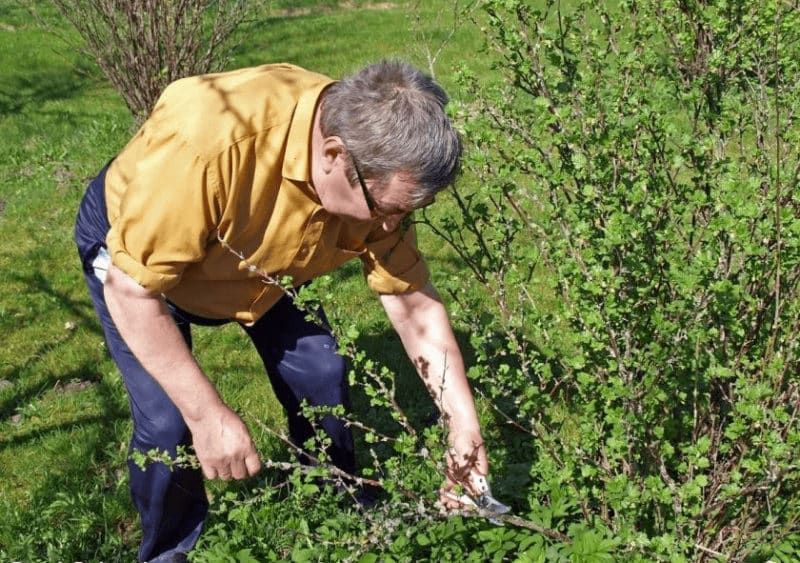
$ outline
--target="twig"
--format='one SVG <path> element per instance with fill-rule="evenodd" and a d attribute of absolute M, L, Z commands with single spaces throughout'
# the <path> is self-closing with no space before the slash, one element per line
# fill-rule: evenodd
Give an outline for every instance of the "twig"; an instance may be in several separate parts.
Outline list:
<path fill-rule="evenodd" d="M 695 544 L 695 548 L 705 553 L 718 557 L 724 557 L 724 554 L 699 544 Z"/>
<path fill-rule="evenodd" d="M 570 544 L 572 540 L 566 535 L 556 530 L 542 526 L 531 521 L 509 514 L 504 514 L 498 515 L 486 510 L 475 507 L 468 507 L 470 508 L 450 512 L 449 514 L 454 514 L 467 517 L 478 517 L 495 521 L 505 524 L 527 529 L 543 535 L 549 538 L 565 544 Z"/>
<path fill-rule="evenodd" d="M 259 421 L 260 425 L 264 430 L 280 439 L 296 452 L 308 457 L 315 465 L 305 465 L 298 462 L 279 462 L 268 459 L 262 461 L 263 467 L 289 471 L 298 470 L 305 474 L 311 474 L 320 469 L 326 470 L 339 479 L 351 482 L 358 486 L 367 485 L 386 490 L 385 481 L 381 479 L 377 480 L 356 476 L 327 463 L 323 463 L 295 444 L 283 434 L 275 431 Z M 477 507 L 466 507 L 460 510 L 452 510 L 443 514 L 452 516 L 478 517 L 496 521 L 537 532 L 551 539 L 567 544 L 571 542 L 570 538 L 562 533 L 517 516 L 507 514 L 499 515 Z M 443 513 L 438 508 L 435 503 L 428 503 L 416 493 L 402 487 L 395 487 L 405 497 L 418 502 L 425 514 L 441 516 Z"/>

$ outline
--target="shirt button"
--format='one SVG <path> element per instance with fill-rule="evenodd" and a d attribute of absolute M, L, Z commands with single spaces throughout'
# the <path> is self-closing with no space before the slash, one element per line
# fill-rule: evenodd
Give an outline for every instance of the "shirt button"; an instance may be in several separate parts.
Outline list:
<path fill-rule="evenodd" d="M 303 244 L 298 251 L 297 256 L 297 257 L 302 259 L 303 258 L 308 254 L 308 246 L 305 244 Z"/>

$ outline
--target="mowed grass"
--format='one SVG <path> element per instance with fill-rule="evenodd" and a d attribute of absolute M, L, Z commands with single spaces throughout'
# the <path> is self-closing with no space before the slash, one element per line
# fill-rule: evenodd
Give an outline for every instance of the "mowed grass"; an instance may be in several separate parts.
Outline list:
<path fill-rule="evenodd" d="M 73 220 L 85 185 L 102 164 L 125 144 L 132 131 L 132 121 L 123 103 L 91 61 L 70 46 L 78 40 L 47 3 L 36 3 L 41 23 L 17 3 L 8 0 L 0 5 L 0 329 L 4 338 L 0 353 L 0 558 L 60 560 L 65 556 L 90 560 L 134 560 L 138 533 L 137 517 L 128 498 L 125 462 L 130 431 L 127 398 L 115 366 L 109 359 L 82 278 L 72 238 Z M 382 57 L 402 57 L 429 69 L 424 46 L 436 50 L 447 38 L 452 25 L 452 4 L 445 1 L 424 2 L 417 19 L 403 3 L 277 2 L 271 14 L 245 27 L 229 68 L 284 60 L 338 77 Z M 236 326 L 194 332 L 197 357 L 229 403 L 252 420 L 280 431 L 284 417 L 265 379 L 259 360 Z M 421 419 L 431 410 L 380 310 L 377 299 L 365 288 L 359 264 L 350 264 L 335 273 L 335 298 L 327 306 L 333 319 L 355 320 L 362 335 L 357 343 L 372 356 L 398 370 L 408 391 L 402 397 Z M 476 30 L 465 26 L 445 44 L 432 69 L 453 94 L 452 72 L 464 53 L 475 53 L 480 43 Z M 455 266 L 430 233 L 421 231 L 420 239 L 436 277 Z M 287 455 L 274 437 L 250 424 L 263 456 L 281 458 Z M 214 484 L 210 491 L 214 496 L 227 486 Z"/>

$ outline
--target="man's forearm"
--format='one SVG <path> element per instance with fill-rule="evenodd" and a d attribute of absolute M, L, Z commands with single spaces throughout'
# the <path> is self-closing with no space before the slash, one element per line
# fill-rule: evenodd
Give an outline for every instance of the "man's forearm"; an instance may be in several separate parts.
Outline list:
<path fill-rule="evenodd" d="M 221 403 L 221 399 L 212 384 L 205 376 L 193 357 L 161 297 L 149 293 L 124 273 L 112 265 L 109 270 L 104 289 L 106 304 L 123 339 L 142 365 L 162 387 L 189 424 L 199 419 L 214 405 Z"/>
<path fill-rule="evenodd" d="M 216 390 L 197 364 L 161 297 L 153 295 L 112 265 L 109 269 L 104 291 L 108 309 L 123 339 L 142 365 L 160 385 L 181 413 L 192 435 L 192 442 L 204 475 L 210 479 L 239 479 L 257 474 L 261 464 L 248 430 L 241 418 L 224 404 Z"/>
<path fill-rule="evenodd" d="M 431 286 L 412 295 L 394 296 L 381 296 L 384 307 L 408 354 L 439 408 L 448 419 L 452 428 L 478 430 L 478 421 L 471 390 L 467 380 L 463 358 L 450 325 L 445 308 Z"/>
<path fill-rule="evenodd" d="M 447 421 L 449 431 L 448 436 L 447 471 L 441 499 L 444 504 L 452 508 L 461 506 L 460 501 L 451 497 L 456 484 L 464 485 L 475 494 L 479 492 L 473 480 L 476 476 L 487 476 L 489 469 L 487 455 L 471 390 L 467 380 L 462 356 L 454 335 L 444 306 L 434 288 L 430 284 L 421 290 L 404 295 L 383 295 L 381 299 L 385 309 L 406 350 Z"/>
<path fill-rule="evenodd" d="M 435 401 L 452 426 L 463 429 L 467 427 L 478 429 L 478 421 L 471 390 L 466 377 L 464 362 L 446 317 L 439 319 L 437 314 L 429 311 L 426 317 L 432 321 L 422 334 L 405 338 L 408 352 Z"/>

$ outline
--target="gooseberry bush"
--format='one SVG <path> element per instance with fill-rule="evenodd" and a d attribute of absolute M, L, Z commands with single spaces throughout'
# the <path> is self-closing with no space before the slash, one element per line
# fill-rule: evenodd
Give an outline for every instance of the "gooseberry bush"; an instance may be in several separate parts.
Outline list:
<path fill-rule="evenodd" d="M 480 82 L 465 65 L 459 78 L 472 97 L 453 108 L 469 145 L 468 175 L 478 179 L 476 189 L 467 180 L 455 190 L 449 216 L 423 219 L 459 254 L 472 276 L 454 276 L 447 285 L 459 323 L 469 331 L 477 357 L 470 374 L 506 436 L 508 466 L 494 469 L 526 488 L 518 509 L 530 519 L 567 534 L 573 547 L 587 545 L 616 559 L 688 561 L 796 560 L 800 548 L 798 335 L 800 320 L 799 108 L 800 8 L 796 3 L 770 0 L 757 3 L 723 0 L 624 1 L 620 3 L 498 0 L 481 2 L 474 22 L 483 29 L 500 81 Z M 520 560 L 543 560 L 542 546 L 517 550 Z"/>

